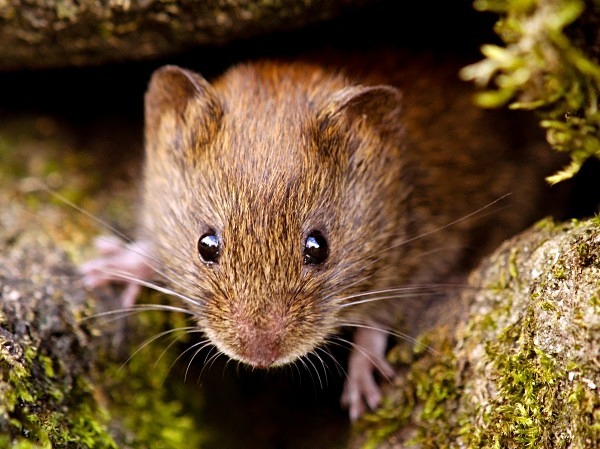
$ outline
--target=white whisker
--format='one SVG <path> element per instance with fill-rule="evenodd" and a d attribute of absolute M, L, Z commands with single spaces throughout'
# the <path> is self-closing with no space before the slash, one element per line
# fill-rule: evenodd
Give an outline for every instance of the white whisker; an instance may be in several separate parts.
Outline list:
<path fill-rule="evenodd" d="M 195 343 L 187 348 L 172 362 L 169 368 L 170 371 L 176 363 L 188 352 L 196 348 L 196 347 L 201 346 L 200 350 L 201 349 L 202 349 L 211 344 L 213 344 L 207 339 L 205 339 Z"/>
<path fill-rule="evenodd" d="M 427 350 L 434 354 L 439 354 L 439 352 L 432 347 L 427 345 L 422 344 L 422 342 L 406 333 L 401 332 L 390 328 L 386 326 L 382 326 L 378 324 L 377 326 L 370 324 L 358 322 L 344 322 L 339 324 L 344 327 L 359 328 L 379 331 L 407 342 L 413 345 L 423 345 Z"/>
<path fill-rule="evenodd" d="M 376 368 L 379 373 L 387 380 L 385 381 L 391 382 L 391 378 L 384 373 L 380 368 L 380 364 L 377 362 L 378 356 L 367 350 L 361 346 L 349 340 L 344 338 L 339 335 L 333 335 L 332 338 L 331 343 L 334 344 L 333 339 L 337 340 L 344 343 L 348 344 L 352 349 L 357 351 L 364 355 L 369 361 L 372 366 Z"/>
<path fill-rule="evenodd" d="M 88 316 L 82 318 L 82 321 L 110 317 L 117 315 L 115 319 L 120 319 L 139 313 L 150 311 L 165 311 L 181 313 L 189 315 L 195 315 L 194 313 L 186 309 L 174 306 L 159 304 L 139 304 L 131 307 L 111 310 L 109 311 L 101 312 Z"/>
<path fill-rule="evenodd" d="M 188 327 L 177 328 L 169 329 L 165 331 L 159 333 L 152 337 L 145 340 L 127 359 L 119 368 L 120 370 L 130 362 L 136 355 L 150 344 L 159 339 L 167 335 L 177 332 L 184 331 L 188 329 Z"/>
<path fill-rule="evenodd" d="M 198 355 L 207 345 L 206 341 L 202 341 L 193 345 L 181 354 L 182 355 L 190 349 L 199 346 L 199 348 L 194 352 L 187 365 L 186 368 L 184 376 L 184 382 L 187 381 L 187 376 L 188 378 L 189 371 L 194 360 Z M 200 374 L 202 374 L 203 371 L 206 365 L 206 358 L 205 360 L 205 364 L 204 364 Z M 214 348 L 214 345 L 210 350 L 211 352 Z"/>
<path fill-rule="evenodd" d="M 424 293 L 407 293 L 400 295 L 391 295 L 365 299 L 339 305 L 340 309 L 367 303 L 375 302 L 384 300 L 395 299 L 412 298 L 423 297 L 427 297 L 431 296 L 431 293 L 428 292 Z"/>
<path fill-rule="evenodd" d="M 484 210 L 488 209 L 506 198 L 512 194 L 507 193 L 479 208 L 474 211 L 448 223 L 444 225 L 427 232 L 425 232 L 416 236 L 403 241 L 389 247 L 379 252 L 378 254 L 388 251 L 395 248 L 399 247 L 441 231 L 457 224 L 475 217 L 480 218 L 476 216 L 480 215 Z"/>
<path fill-rule="evenodd" d="M 334 291 L 323 297 L 323 301 L 326 301 L 342 292 L 351 288 L 361 283 L 367 281 L 370 277 L 371 279 L 372 275 L 369 275 L 355 281 L 346 286 L 344 286 Z"/>
<path fill-rule="evenodd" d="M 219 357 L 224 354 L 221 351 L 217 350 L 216 351 L 205 363 L 205 366 L 209 369 L 211 369 L 214 364 Z M 198 381 L 204 371 L 204 366 L 198 378 Z"/>
<path fill-rule="evenodd" d="M 169 344 L 161 353 L 159 357 L 157 359 L 154 364 L 154 366 L 157 366 L 160 361 L 170 348 L 179 341 L 182 336 L 189 335 L 199 333 L 203 333 L 203 331 L 194 326 L 188 326 L 190 327 L 182 328 L 183 329 L 187 330 L 187 331 L 184 335 L 178 336 L 174 336 Z"/>
<path fill-rule="evenodd" d="M 87 211 L 74 203 L 70 200 L 47 186 L 41 184 L 40 188 L 83 215 L 102 227 L 106 229 L 117 236 L 126 243 L 126 249 L 152 262 L 147 264 L 154 272 L 173 282 L 173 280 L 160 269 L 156 267 L 160 265 L 160 262 L 157 258 L 150 255 L 145 251 L 143 249 L 138 242 L 132 239 L 112 225 Z M 177 273 L 168 267 L 165 267 L 171 272 L 176 275 Z M 183 286 L 178 284 L 181 288 Z"/>
<path fill-rule="evenodd" d="M 160 286 L 151 282 L 132 276 L 128 273 L 120 271 L 105 270 L 104 273 L 123 280 L 135 283 L 137 284 L 151 289 L 165 294 L 169 296 L 175 297 L 181 299 L 185 302 L 194 306 L 199 306 L 199 302 L 195 300 L 184 295 L 174 291 L 168 288 Z"/>
<path fill-rule="evenodd" d="M 336 359 L 326 347 L 325 348 L 321 347 L 317 347 L 315 350 L 323 353 L 329 357 L 333 362 L 338 374 L 342 375 L 347 378 L 347 374 L 341 363 Z M 323 363 L 325 363 L 324 360 Z"/>
<path fill-rule="evenodd" d="M 46 185 L 40 182 L 40 189 L 51 195 L 57 199 L 93 221 L 97 224 L 106 229 L 119 236 L 120 238 L 128 243 L 133 243 L 133 241 L 124 233 L 120 231 L 115 227 L 111 225 L 107 222 L 94 215 L 77 205 L 73 202 L 53 189 Z"/>
<path fill-rule="evenodd" d="M 298 360 L 309 374 L 311 378 L 313 385 L 314 387 L 315 383 L 314 378 L 312 372 L 307 364 L 305 360 L 306 356 L 306 355 L 303 356 L 298 359 Z"/>
<path fill-rule="evenodd" d="M 312 365 L 317 375 L 319 381 L 320 387 L 323 390 L 328 384 L 328 378 L 326 370 L 325 369 L 323 374 L 324 378 L 324 384 L 318 369 L 318 368 L 315 364 L 311 359 L 310 357 L 307 357 L 308 362 Z M 314 351 L 313 351 L 309 354 L 314 354 L 316 355 Z"/>

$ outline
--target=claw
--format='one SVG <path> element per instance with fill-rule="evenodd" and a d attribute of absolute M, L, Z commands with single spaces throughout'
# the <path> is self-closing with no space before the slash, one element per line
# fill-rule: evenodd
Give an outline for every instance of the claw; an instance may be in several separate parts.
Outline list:
<path fill-rule="evenodd" d="M 355 347 L 349 357 L 348 370 L 348 375 L 341 401 L 343 405 L 348 408 L 351 421 L 357 420 L 366 410 L 366 405 L 372 410 L 378 406 L 382 397 L 380 389 L 374 377 L 374 370 L 380 371 L 381 375 L 389 379 L 395 375 L 393 368 L 385 359 L 385 349 L 387 341 L 387 334 L 374 329 L 358 329 L 355 335 Z"/>
<path fill-rule="evenodd" d="M 122 294 L 121 300 L 123 307 L 132 307 L 141 289 L 140 284 L 124 279 L 122 275 L 126 275 L 134 279 L 148 280 L 153 277 L 154 271 L 148 262 L 150 253 L 149 245 L 142 242 L 136 242 L 128 244 L 117 238 L 111 236 L 98 238 L 95 243 L 101 256 L 83 264 L 79 268 L 83 276 L 83 282 L 86 287 L 91 289 L 115 282 L 125 284 L 125 288 Z"/>

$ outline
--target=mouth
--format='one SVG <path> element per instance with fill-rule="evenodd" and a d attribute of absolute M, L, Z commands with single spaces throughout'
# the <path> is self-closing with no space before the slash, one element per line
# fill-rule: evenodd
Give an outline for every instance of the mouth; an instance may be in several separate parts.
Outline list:
<path fill-rule="evenodd" d="M 317 345 L 310 343 L 309 338 L 299 341 L 288 334 L 282 335 L 271 332 L 259 331 L 242 334 L 229 335 L 225 338 L 221 335 L 211 335 L 215 333 L 205 330 L 207 336 L 220 352 L 232 359 L 258 369 L 269 369 L 290 364 L 314 350 Z"/>

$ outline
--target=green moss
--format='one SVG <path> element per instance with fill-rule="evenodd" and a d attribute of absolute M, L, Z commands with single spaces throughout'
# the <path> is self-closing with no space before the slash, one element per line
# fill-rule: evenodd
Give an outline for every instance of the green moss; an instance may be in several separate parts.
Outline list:
<path fill-rule="evenodd" d="M 494 380 L 496 392 L 488 402 L 481 404 L 479 410 L 471 410 L 459 420 L 463 425 L 460 438 L 468 449 L 483 448 L 513 448 L 566 447 L 583 449 L 598 441 L 597 417 L 598 399 L 579 379 L 585 378 L 579 365 L 571 363 L 562 368 L 555 357 L 540 350 L 534 343 L 536 317 L 531 313 L 536 305 L 545 310 L 555 310 L 551 302 L 540 297 L 534 300 L 525 315 L 524 320 L 505 328 L 497 338 L 487 341 L 485 345 L 485 356 L 491 369 L 488 375 Z M 486 320 L 477 320 L 481 324 Z"/>
<path fill-rule="evenodd" d="M 64 394 L 65 387 L 55 375 L 50 357 L 39 354 L 38 349 L 29 345 L 24 352 L 19 364 L 12 362 L 4 387 L 3 398 L 7 421 L 11 426 L 4 431 L 8 434 L 0 441 L 0 448 L 31 447 L 41 448 L 64 447 L 74 444 L 81 448 L 116 449 L 116 445 L 108 432 L 106 414 L 97 404 L 91 393 L 92 389 L 86 382 L 82 382 L 70 389 L 69 394 Z M 12 359 L 0 356 L 0 367 Z M 31 376 L 32 371 L 37 373 L 35 377 Z"/>
<path fill-rule="evenodd" d="M 460 395 L 456 383 L 456 362 L 452 355 L 451 344 L 446 332 L 438 330 L 421 336 L 413 352 L 413 361 L 406 377 L 402 379 L 399 389 L 393 400 L 387 400 L 376 412 L 366 415 L 355 430 L 366 435 L 362 449 L 376 448 L 385 440 L 411 422 L 416 424 L 417 428 L 416 434 L 410 443 L 423 448 L 436 448 L 449 447 L 453 432 L 451 404 Z"/>
<path fill-rule="evenodd" d="M 513 354 L 504 352 L 505 346 L 496 341 L 487 345 L 486 354 L 492 361 L 497 376 L 498 396 L 483 414 L 484 426 L 474 430 L 470 443 L 473 447 L 513 447 L 536 448 L 554 437 L 551 433 L 554 420 L 553 411 L 553 403 L 557 393 L 558 380 L 565 375 L 557 371 L 552 359 L 538 350 L 520 350 Z"/>
<path fill-rule="evenodd" d="M 110 362 L 108 357 L 98 372 L 99 377 L 93 381 L 99 384 L 108 399 L 108 408 L 101 407 L 96 399 L 97 390 L 92 387 L 92 379 L 84 376 L 76 377 L 74 385 L 65 386 L 53 359 L 43 354 L 33 345 L 26 348 L 21 359 L 0 356 L 0 371 L 6 374 L 6 385 L 2 393 L 3 404 L 0 409 L 1 422 L 11 422 L 10 428 L 4 430 L 9 434 L 0 440 L 0 448 L 31 447 L 42 448 L 65 447 L 111 449 L 119 447 L 112 434 L 111 423 L 117 423 L 122 430 L 121 443 L 125 443 L 128 448 L 178 449 L 182 447 L 200 448 L 204 436 L 189 410 L 184 409 L 184 401 L 164 384 L 174 360 L 174 352 L 163 353 L 164 345 L 150 345 L 136 354 L 123 366 L 122 362 Z M 158 329 L 182 327 L 186 320 L 180 315 L 169 315 L 164 313 L 145 313 L 137 322 L 139 329 L 154 333 Z"/>
<path fill-rule="evenodd" d="M 493 11 L 501 16 L 495 27 L 506 46 L 486 45 L 481 49 L 486 59 L 463 69 L 462 76 L 484 87 L 495 86 L 480 93 L 477 100 L 482 107 L 499 107 L 508 103 L 512 109 L 537 110 L 541 119 L 540 124 L 546 131 L 547 140 L 556 150 L 568 153 L 571 157 L 571 163 L 561 171 L 547 179 L 553 183 L 572 177 L 589 157 L 600 157 L 600 112 L 597 107 L 597 99 L 600 94 L 600 67 L 594 59 L 585 55 L 567 35 L 566 29 L 584 14 L 595 14 L 596 3 L 579 0 L 547 0 L 541 1 L 519 0 L 477 0 L 474 7 L 483 11 Z"/>
<path fill-rule="evenodd" d="M 440 351 L 439 341 L 453 341 L 450 337 L 430 339 L 436 351 L 413 353 L 414 361 L 398 385 L 399 397 L 386 403 L 384 411 L 371 419 L 372 425 L 381 424 L 379 428 L 367 429 L 370 437 L 364 447 L 394 447 L 490 449 L 546 448 L 588 449 L 600 445 L 600 421 L 599 370 L 595 362 L 599 309 L 597 276 L 599 271 L 594 261 L 597 254 L 598 229 L 593 221 L 548 226 L 548 223 L 527 235 L 515 239 L 520 251 L 505 247 L 483 264 L 471 281 L 490 286 L 480 290 L 471 305 L 471 315 L 456 335 L 456 343 Z M 540 271 L 543 266 L 551 267 L 546 271 Z"/>
<path fill-rule="evenodd" d="M 552 268 L 552 274 L 555 279 L 560 280 L 566 279 L 568 272 L 568 268 L 561 262 L 557 262 Z"/>
<path fill-rule="evenodd" d="M 158 449 L 178 449 L 184 447 L 199 448 L 206 437 L 204 430 L 194 419 L 203 404 L 197 404 L 198 409 L 193 411 L 186 407 L 185 394 L 190 394 L 184 389 L 172 388 L 169 382 L 169 374 L 175 362 L 176 350 L 169 351 L 166 344 L 155 343 L 147 344 L 146 342 L 133 344 L 128 352 L 132 356 L 125 362 L 110 362 L 102 367 L 103 377 L 102 381 L 110 396 L 110 412 L 112 417 L 124 425 L 128 432 L 135 434 L 135 438 L 127 441 L 128 447 L 143 449 L 150 447 Z M 163 331 L 185 327 L 190 324 L 182 314 L 159 312 L 147 312 L 137 316 L 132 323 L 137 334 L 152 337 Z M 142 300 L 143 303 L 154 303 L 163 299 L 160 295 L 147 293 Z M 187 341 L 188 334 L 182 331 L 172 337 L 181 342 Z M 180 385 L 179 379 L 175 384 Z"/>

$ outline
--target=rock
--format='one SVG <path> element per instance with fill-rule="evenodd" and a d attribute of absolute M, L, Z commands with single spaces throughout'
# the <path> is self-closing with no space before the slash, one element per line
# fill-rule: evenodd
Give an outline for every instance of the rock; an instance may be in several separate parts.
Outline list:
<path fill-rule="evenodd" d="M 534 447 L 539 449 L 564 448 L 586 449 L 600 447 L 600 282 L 600 220 L 592 220 L 559 225 L 546 221 L 506 242 L 471 274 L 470 280 L 460 299 L 468 308 L 468 317 L 455 327 L 439 327 L 425 337 L 415 351 L 415 359 L 390 390 L 387 401 L 382 409 L 359 424 L 357 436 L 350 447 L 386 448 L 433 448 L 446 447 L 479 448 L 495 447 L 510 448 Z"/>
<path fill-rule="evenodd" d="M 369 0 L 225 0 L 179 0 L 171 1 L 149 0 L 80 0 L 39 0 L 25 3 L 15 0 L 1 0 L 0 5 L 0 71 L 30 68 L 59 67 L 78 65 L 96 65 L 111 62 L 146 59 L 175 54 L 199 45 L 220 45 L 233 41 L 277 31 L 295 29 L 330 18 L 346 10 L 366 4 Z"/>
<path fill-rule="evenodd" d="M 92 296 L 83 287 L 75 264 L 84 258 L 92 238 L 98 231 L 96 223 L 70 202 L 85 203 L 91 212 L 108 206 L 99 194 L 94 201 L 85 200 L 98 185 L 89 169 L 90 158 L 76 149 L 74 131 L 47 117 L 34 119 L 4 121 L 0 126 L 0 158 L 2 162 L 0 202 L 0 448 L 61 447 L 105 449 L 158 447 L 165 448 L 197 447 L 205 429 L 196 427 L 190 415 L 181 415 L 182 399 L 173 394 L 167 399 L 167 391 L 162 384 L 177 353 L 172 351 L 162 355 L 164 347 L 155 345 L 139 351 L 129 360 L 145 339 L 158 333 L 160 329 L 177 327 L 178 318 L 167 314 L 146 315 L 133 326 L 126 320 L 114 320 L 115 315 L 97 316 L 101 311 L 116 309 L 116 292 L 105 291 Z M 111 205 L 122 217 L 124 209 L 118 200 Z M 169 423 L 168 430 L 156 425 L 156 421 Z M 161 353 L 165 364 L 155 364 Z M 123 188 L 121 198 L 131 201 Z M 115 175 L 119 170 L 114 162 Z M 94 164 L 97 171 L 102 164 Z"/>

